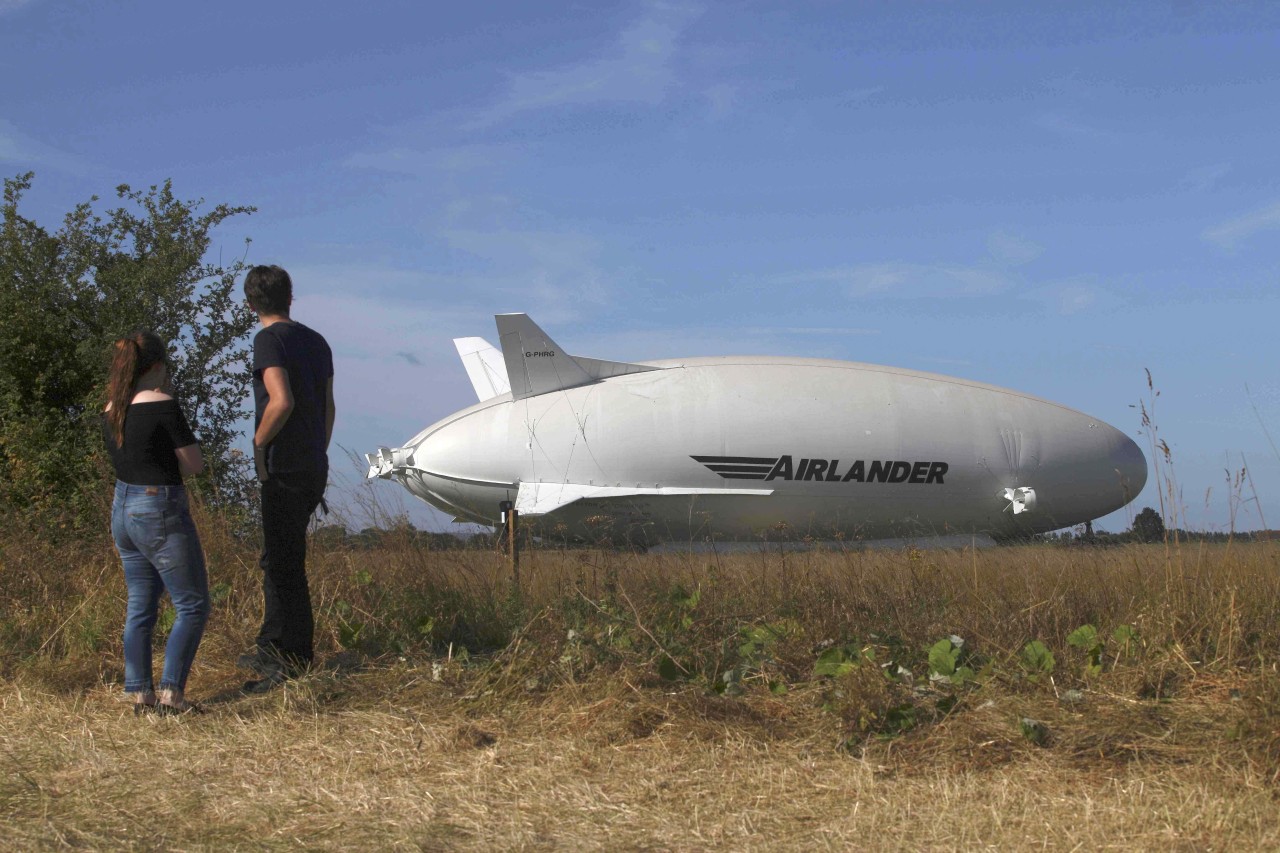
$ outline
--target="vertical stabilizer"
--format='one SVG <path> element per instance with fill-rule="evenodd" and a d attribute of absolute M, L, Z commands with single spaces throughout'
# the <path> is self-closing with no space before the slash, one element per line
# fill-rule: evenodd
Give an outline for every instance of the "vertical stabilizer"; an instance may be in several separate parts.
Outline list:
<path fill-rule="evenodd" d="M 582 367 L 524 313 L 495 315 L 512 398 L 516 400 L 591 383 L 594 379 Z"/>
<path fill-rule="evenodd" d="M 648 365 L 570 356 L 524 313 L 495 315 L 499 334 L 508 387 L 514 400 L 579 386 L 618 376 L 661 369 Z"/>
<path fill-rule="evenodd" d="M 480 402 L 509 392 L 511 389 L 502 352 L 482 338 L 477 337 L 455 338 L 454 343 Z"/>

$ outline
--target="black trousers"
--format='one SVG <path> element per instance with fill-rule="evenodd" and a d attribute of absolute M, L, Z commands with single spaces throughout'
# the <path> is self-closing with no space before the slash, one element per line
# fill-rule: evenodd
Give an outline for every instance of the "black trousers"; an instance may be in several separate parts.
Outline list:
<path fill-rule="evenodd" d="M 264 618 L 257 640 L 258 647 L 278 656 L 289 666 L 304 668 L 313 661 L 314 620 L 305 566 L 306 558 L 306 533 L 310 518 L 322 500 L 327 479 L 327 471 L 273 473 L 261 486 L 261 506 L 265 548 L 259 561 L 263 572 Z"/>

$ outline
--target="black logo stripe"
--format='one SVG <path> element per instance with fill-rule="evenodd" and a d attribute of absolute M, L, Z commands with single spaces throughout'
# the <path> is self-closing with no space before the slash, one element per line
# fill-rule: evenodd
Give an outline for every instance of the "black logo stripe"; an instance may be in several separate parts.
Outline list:
<path fill-rule="evenodd" d="M 777 457 L 697 456 L 690 456 L 695 460 L 725 479 L 763 480 L 770 474 L 778 461 Z"/>

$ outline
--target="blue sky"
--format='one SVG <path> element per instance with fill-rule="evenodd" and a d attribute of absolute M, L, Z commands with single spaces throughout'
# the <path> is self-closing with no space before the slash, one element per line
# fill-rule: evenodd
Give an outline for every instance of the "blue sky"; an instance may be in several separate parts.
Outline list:
<path fill-rule="evenodd" d="M 475 400 L 450 338 L 494 335 L 492 314 L 526 310 L 571 353 L 621 360 L 724 354 L 792 354 L 896 365 L 972 378 L 1046 397 L 1105 419 L 1149 446 L 1133 404 L 1148 397 L 1145 368 L 1155 376 L 1159 433 L 1170 445 L 1187 523 L 1200 528 L 1261 527 L 1250 486 L 1233 499 L 1226 477 L 1247 461 L 1268 526 L 1280 528 L 1280 459 L 1265 432 L 1280 440 L 1280 295 L 1280 6 L 1257 3 L 393 3 L 178 3 L 0 0 L 0 169 L 37 172 L 24 212 L 51 227 L 77 201 L 171 178 L 178 196 L 259 207 L 222 228 L 215 250 L 232 257 L 251 236 L 250 262 L 283 264 L 296 280 L 295 317 L 326 333 L 337 355 L 338 445 L 359 452 L 400 444 L 425 425 Z M 1101 523 L 1112 531 L 1129 526 L 1124 511 Z M 1153 484 L 1131 510 L 1158 503 Z"/>

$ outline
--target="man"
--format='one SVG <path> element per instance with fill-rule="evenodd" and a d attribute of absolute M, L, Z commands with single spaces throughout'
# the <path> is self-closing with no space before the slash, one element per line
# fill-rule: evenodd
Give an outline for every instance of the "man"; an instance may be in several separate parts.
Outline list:
<path fill-rule="evenodd" d="M 237 665 L 254 671 L 260 678 L 245 683 L 246 692 L 264 692 L 307 669 L 313 661 L 314 621 L 305 567 L 307 526 L 313 513 L 322 502 L 328 474 L 327 452 L 335 417 L 332 352 L 322 335 L 290 318 L 293 283 L 281 266 L 259 266 L 251 268 L 244 281 L 244 294 L 262 324 L 253 341 L 253 378 L 255 401 L 255 431 L 253 439 L 257 475 L 260 482 L 264 547 L 260 562 L 263 571 L 264 615 L 255 650 L 238 657 Z"/>

